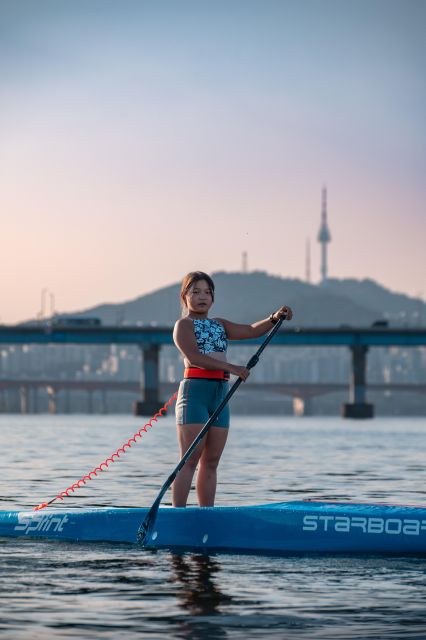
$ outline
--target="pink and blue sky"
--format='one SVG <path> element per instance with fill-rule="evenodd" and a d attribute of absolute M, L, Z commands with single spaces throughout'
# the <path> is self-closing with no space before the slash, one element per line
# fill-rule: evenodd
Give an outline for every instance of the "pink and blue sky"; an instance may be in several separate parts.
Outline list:
<path fill-rule="evenodd" d="M 311 238 L 312 281 L 319 281 L 319 247 L 315 237 L 319 228 L 322 185 L 327 184 L 332 242 L 328 250 L 331 277 L 373 278 L 393 290 L 425 297 L 426 183 L 426 81 L 426 3 L 422 0 L 72 0 L 2 0 L 0 7 L 0 197 L 1 237 L 0 322 L 12 323 L 36 316 L 43 288 L 53 293 L 58 311 L 73 311 L 100 303 L 124 301 L 176 281 L 188 270 L 240 270 L 242 251 L 248 251 L 248 267 L 287 277 L 305 278 L 305 239 Z"/>

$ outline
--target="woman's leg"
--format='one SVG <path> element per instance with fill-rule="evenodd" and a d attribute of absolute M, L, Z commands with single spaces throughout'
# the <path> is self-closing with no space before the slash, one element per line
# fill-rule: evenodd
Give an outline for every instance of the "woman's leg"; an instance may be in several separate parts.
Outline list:
<path fill-rule="evenodd" d="M 172 502 L 174 507 L 185 507 L 186 505 L 194 473 L 196 469 L 207 438 L 204 437 L 178 474 L 175 479 L 172 486 Z M 204 425 L 202 424 L 186 424 L 177 426 L 178 440 L 180 449 L 181 459 L 196 437 L 200 432 Z"/>
<path fill-rule="evenodd" d="M 199 505 L 203 507 L 214 506 L 217 481 L 217 467 L 223 451 L 228 435 L 228 428 L 216 427 L 211 426 L 207 434 L 207 438 L 204 447 L 201 452 L 199 468 L 196 485 Z"/>

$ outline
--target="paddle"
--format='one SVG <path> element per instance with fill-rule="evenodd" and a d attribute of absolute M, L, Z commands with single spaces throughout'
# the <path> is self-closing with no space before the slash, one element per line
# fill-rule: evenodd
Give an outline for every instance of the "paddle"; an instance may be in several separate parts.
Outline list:
<path fill-rule="evenodd" d="M 243 379 L 239 377 L 234 383 L 228 392 L 183 456 L 174 470 L 163 485 L 157 497 L 139 528 L 137 536 L 137 540 L 139 544 L 143 545 L 146 539 L 150 537 L 162 498 L 194 450 L 205 435 L 213 423 L 239 387 Z M 249 369 L 253 368 L 258 362 L 261 354 L 276 333 L 286 317 L 282 316 L 267 335 L 264 341 L 255 354 L 250 359 L 246 366 Z"/>

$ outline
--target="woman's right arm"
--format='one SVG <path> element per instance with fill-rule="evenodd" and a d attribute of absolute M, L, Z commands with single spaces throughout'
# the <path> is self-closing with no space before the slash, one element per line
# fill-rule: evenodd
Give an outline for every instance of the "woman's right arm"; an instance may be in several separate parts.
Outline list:
<path fill-rule="evenodd" d="M 197 345 L 191 320 L 184 318 L 180 318 L 176 323 L 174 328 L 173 337 L 175 344 L 186 360 L 189 366 L 197 367 L 206 369 L 227 371 L 246 380 L 249 374 L 249 370 L 245 367 L 237 365 L 211 357 L 205 354 L 200 353 Z"/>

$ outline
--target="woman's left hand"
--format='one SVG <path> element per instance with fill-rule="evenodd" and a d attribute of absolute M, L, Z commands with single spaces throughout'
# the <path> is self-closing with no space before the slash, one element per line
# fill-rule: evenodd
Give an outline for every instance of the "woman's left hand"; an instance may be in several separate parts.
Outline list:
<path fill-rule="evenodd" d="M 286 320 L 290 321 L 292 319 L 293 315 L 292 309 L 288 306 L 284 305 L 273 314 L 273 317 L 277 320 L 282 317 Z"/>

